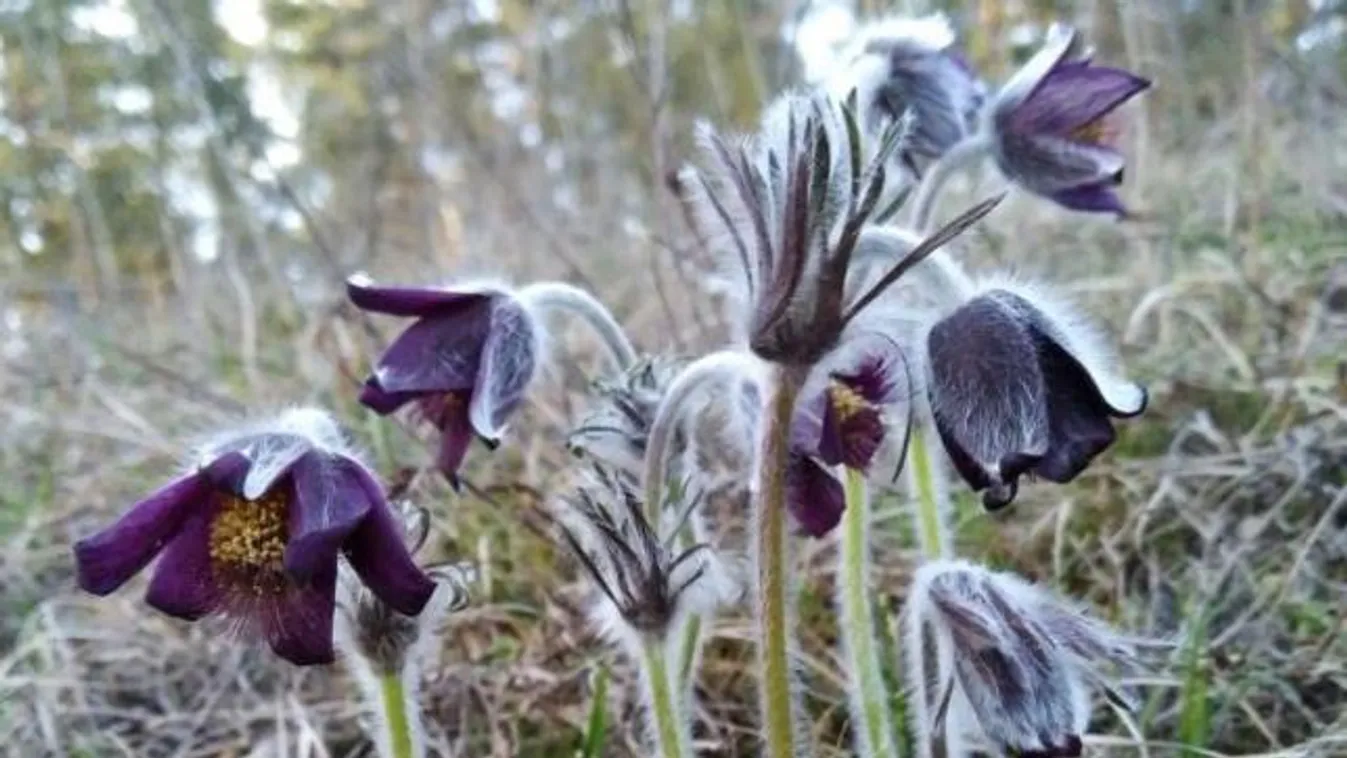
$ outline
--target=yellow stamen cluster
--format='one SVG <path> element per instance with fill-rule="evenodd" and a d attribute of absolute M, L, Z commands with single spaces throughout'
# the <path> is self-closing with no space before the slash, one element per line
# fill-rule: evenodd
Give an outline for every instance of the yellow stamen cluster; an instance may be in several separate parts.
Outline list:
<path fill-rule="evenodd" d="M 283 494 L 269 493 L 257 500 L 251 501 L 227 495 L 211 525 L 209 543 L 210 559 L 215 565 L 238 569 L 281 570 L 286 541 L 288 500 Z"/>
<path fill-rule="evenodd" d="M 1112 131 L 1102 117 L 1072 130 L 1071 135 L 1072 139 L 1079 142 L 1095 145 L 1101 145 L 1110 139 Z"/>
<path fill-rule="evenodd" d="M 842 422 L 846 422 L 856 415 L 870 408 L 871 404 L 865 397 L 851 387 L 839 381 L 833 380 L 830 384 L 828 392 L 831 405 L 838 418 Z"/>

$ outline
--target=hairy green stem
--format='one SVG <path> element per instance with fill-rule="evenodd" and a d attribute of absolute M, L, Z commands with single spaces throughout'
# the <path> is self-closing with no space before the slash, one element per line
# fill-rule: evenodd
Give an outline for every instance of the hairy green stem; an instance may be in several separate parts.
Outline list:
<path fill-rule="evenodd" d="M 691 737 L 689 733 L 689 723 L 686 714 L 682 713 L 683 699 L 674 693 L 674 687 L 670 679 L 664 641 L 652 639 L 644 642 L 642 652 L 646 686 L 648 690 L 649 706 L 653 716 L 659 758 L 686 758 L 691 755 Z"/>
<path fill-rule="evenodd" d="M 911 219 L 911 227 L 919 234 L 925 235 L 929 230 L 932 218 L 937 207 L 940 196 L 948 180 L 954 175 L 970 166 L 987 153 L 991 146 L 987 138 L 978 133 L 955 144 L 938 160 L 928 169 L 922 180 L 913 203 L 914 209 Z"/>
<path fill-rule="evenodd" d="M 681 423 L 688 410 L 688 403 L 701 392 L 718 383 L 755 378 L 758 367 L 756 359 L 745 353 L 733 350 L 721 350 L 702 357 L 688 365 L 677 375 L 666 390 L 651 425 L 646 445 L 643 480 L 647 521 L 658 528 L 665 504 L 669 464 Z"/>
<path fill-rule="evenodd" d="M 637 354 L 625 332 L 611 312 L 604 304 L 585 290 L 563 282 L 543 281 L 524 286 L 518 293 L 520 300 L 540 311 L 562 311 L 581 317 L 595 332 L 620 371 L 626 370 L 636 362 Z"/>
<path fill-rule="evenodd" d="M 869 496 L 863 472 L 844 466 L 841 472 L 844 483 L 845 500 L 838 571 L 838 592 L 847 668 L 849 693 L 854 719 L 860 722 L 854 726 L 857 753 L 868 758 L 898 758 L 890 715 L 890 698 L 884 678 L 876 637 L 875 620 L 869 592 L 870 578 L 869 574 L 870 554 L 868 539 L 870 519 Z"/>
<path fill-rule="evenodd" d="M 715 384 L 755 377 L 758 367 L 757 360 L 742 352 L 725 350 L 706 355 L 690 364 L 677 376 L 667 389 L 653 420 L 647 440 L 643 477 L 646 519 L 658 529 L 662 523 L 669 485 L 668 470 L 681 423 L 688 410 L 688 403 L 698 394 Z M 691 615 L 682 629 L 683 639 L 676 663 L 680 684 L 684 686 L 690 681 L 701 642 L 702 621 L 698 615 Z M 696 541 L 690 525 L 686 525 L 678 539 L 685 549 Z"/>
<path fill-rule="evenodd" d="M 947 517 L 953 507 L 948 498 L 948 490 L 941 479 L 942 473 L 938 468 L 938 463 L 928 445 L 929 430 L 920 424 L 913 431 L 909 446 L 906 468 L 911 492 L 916 499 L 915 525 L 923 556 L 928 560 L 952 557 L 952 541 L 948 532 Z"/>
<path fill-rule="evenodd" d="M 760 428 L 754 497 L 754 550 L 756 559 L 755 608 L 757 619 L 758 648 L 763 726 L 767 758 L 798 758 L 799 736 L 796 729 L 796 712 L 791 680 L 790 608 L 792 591 L 786 529 L 786 478 L 790 429 L 796 400 L 805 374 L 795 368 L 777 366 L 766 383 L 764 417 Z"/>
<path fill-rule="evenodd" d="M 388 758 L 415 758 L 415 752 L 412 728 L 404 684 L 401 678 L 396 674 L 382 674 L 379 678 L 380 696 L 384 727 L 387 731 L 387 742 Z"/>

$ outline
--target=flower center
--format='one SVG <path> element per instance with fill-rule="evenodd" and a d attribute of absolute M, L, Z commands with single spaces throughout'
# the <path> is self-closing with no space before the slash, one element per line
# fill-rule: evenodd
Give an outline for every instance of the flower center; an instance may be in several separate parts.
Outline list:
<path fill-rule="evenodd" d="M 1108 123 L 1106 118 L 1098 118 L 1072 130 L 1070 134 L 1071 139 L 1078 142 L 1091 145 L 1105 145 L 1111 143 L 1116 135 L 1116 129 Z"/>
<path fill-rule="evenodd" d="M 283 572 L 283 562 L 287 533 L 288 500 L 282 493 L 266 493 L 262 498 L 252 501 L 227 494 L 210 526 L 209 552 L 212 563 L 223 568 L 279 574 Z"/>
<path fill-rule="evenodd" d="M 872 404 L 862 395 L 853 388 L 842 382 L 834 380 L 830 383 L 828 394 L 830 403 L 840 422 L 846 423 L 858 414 L 870 409 Z"/>

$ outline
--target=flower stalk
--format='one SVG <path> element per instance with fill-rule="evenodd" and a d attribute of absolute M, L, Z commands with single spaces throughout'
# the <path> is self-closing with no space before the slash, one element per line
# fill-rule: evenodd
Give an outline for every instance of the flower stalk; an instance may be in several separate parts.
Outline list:
<path fill-rule="evenodd" d="M 641 660 L 650 713 L 653 723 L 660 758 L 687 758 L 692 755 L 691 748 L 690 722 L 683 708 L 684 699 L 676 694 L 676 688 L 670 674 L 664 641 L 659 639 L 647 639 L 643 644 Z"/>
<path fill-rule="evenodd" d="M 754 376 L 759 364 L 750 356 L 740 352 L 726 350 L 704 356 L 686 367 L 669 386 L 652 422 L 647 442 L 643 482 L 645 493 L 646 518 L 653 524 L 661 523 L 667 496 L 669 466 L 679 429 L 690 401 L 701 391 L 718 382 L 725 382 Z M 701 645 L 702 622 L 698 615 L 690 614 L 683 625 L 681 645 L 678 650 L 677 668 L 680 682 L 684 687 L 690 682 Z M 677 540 L 685 548 L 696 542 L 689 523 Z"/>
<path fill-rule="evenodd" d="M 796 708 L 791 678 L 790 594 L 792 590 L 786 528 L 786 474 L 791 423 L 797 398 L 803 383 L 803 372 L 793 367 L 776 366 L 767 383 L 756 465 L 753 520 L 756 567 L 755 600 L 764 734 L 768 758 L 796 758 L 799 739 L 796 728 Z"/>
<path fill-rule="evenodd" d="M 940 196 L 950 178 L 973 165 L 989 151 L 991 144 L 985 136 L 975 135 L 965 138 L 956 144 L 930 167 L 920 184 L 913 202 L 913 210 L 911 226 L 920 234 L 925 234 L 930 228 L 932 217 L 937 208 Z"/>
<path fill-rule="evenodd" d="M 380 703 L 382 712 L 380 721 L 386 732 L 381 743 L 386 746 L 387 758 L 418 758 L 414 747 L 413 730 L 408 713 L 414 713 L 415 709 L 408 706 L 406 689 L 400 676 L 391 673 L 380 676 Z"/>
<path fill-rule="evenodd" d="M 849 671 L 848 682 L 857 753 L 868 758 L 898 758 L 889 711 L 890 697 L 883 678 L 881 661 L 875 635 L 875 620 L 869 592 L 870 578 L 869 569 L 871 557 L 868 540 L 868 528 L 871 514 L 867 486 L 863 472 L 850 467 L 840 467 L 844 484 L 846 507 L 843 518 L 838 573 L 838 600 L 844 637 L 845 661 Z"/>
<path fill-rule="evenodd" d="M 518 292 L 519 298 L 538 312 L 563 312 L 580 317 L 597 335 L 619 371 L 625 370 L 637 362 L 637 353 L 621 325 L 607 307 L 587 291 L 564 282 L 544 281 L 527 285 Z"/>
<path fill-rule="evenodd" d="M 949 532 L 948 515 L 952 509 L 947 484 L 942 478 L 943 473 L 935 456 L 940 454 L 928 445 L 929 428 L 925 423 L 913 427 L 905 469 L 910 492 L 916 498 L 915 526 L 923 557 L 928 560 L 952 557 L 952 540 Z"/>

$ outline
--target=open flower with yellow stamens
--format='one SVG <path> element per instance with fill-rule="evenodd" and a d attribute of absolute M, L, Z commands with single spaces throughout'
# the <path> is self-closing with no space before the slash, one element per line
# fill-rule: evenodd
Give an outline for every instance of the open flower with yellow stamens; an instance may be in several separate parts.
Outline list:
<path fill-rule="evenodd" d="M 802 532 L 818 538 L 831 531 L 840 521 L 845 505 L 843 486 L 831 471 L 840 466 L 863 471 L 867 469 L 885 441 L 887 430 L 884 408 L 899 400 L 897 377 L 903 358 L 896 344 L 879 337 L 854 356 L 851 369 L 828 372 L 825 384 L 806 397 L 811 398 L 799 406 L 792 425 L 787 504 Z"/>
<path fill-rule="evenodd" d="M 1112 116 L 1118 107 L 1150 86 L 1150 81 L 1121 69 L 1093 65 L 1074 29 L 1059 30 L 997 93 L 990 110 L 990 128 L 996 163 L 1010 180 L 1069 209 L 1092 212 L 1111 212 L 1123 217 L 1127 213 L 1113 189 L 1122 181 L 1125 158 L 1115 147 L 1118 130 Z"/>
<path fill-rule="evenodd" d="M 196 454 L 191 470 L 138 503 L 110 527 L 77 543 L 74 548 L 80 587 L 101 597 L 114 591 L 160 556 L 145 600 L 168 615 L 192 621 L 220 612 L 265 638 L 278 655 L 300 666 L 333 661 L 333 620 L 339 554 L 343 554 L 360 579 L 387 604 L 405 615 L 419 614 L 435 589 L 433 581 L 412 562 L 381 485 L 354 455 L 335 422 L 321 410 L 297 409 L 209 444 Z"/>

